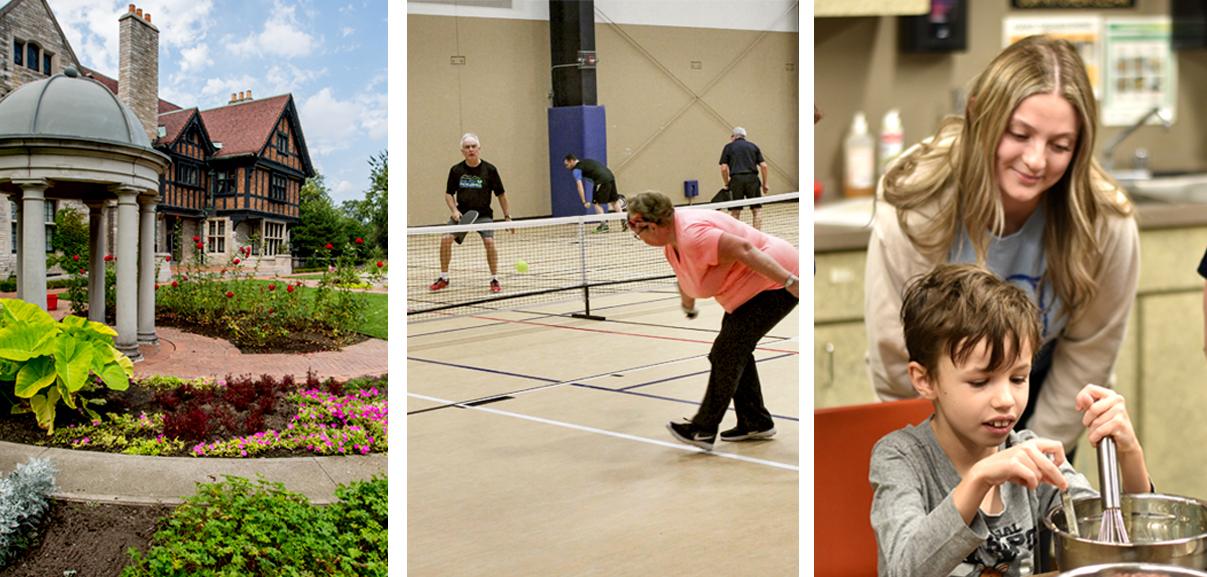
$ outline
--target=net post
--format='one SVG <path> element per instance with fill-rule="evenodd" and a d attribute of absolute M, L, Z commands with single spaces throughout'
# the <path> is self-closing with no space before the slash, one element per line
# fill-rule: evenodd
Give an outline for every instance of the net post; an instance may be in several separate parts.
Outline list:
<path fill-rule="evenodd" d="M 583 290 L 584 313 L 573 313 L 569 316 L 577 318 L 602 321 L 607 318 L 590 314 L 589 293 L 589 286 L 587 274 L 586 251 L 586 231 L 587 225 L 585 220 L 579 222 L 579 233 L 580 267 Z"/>

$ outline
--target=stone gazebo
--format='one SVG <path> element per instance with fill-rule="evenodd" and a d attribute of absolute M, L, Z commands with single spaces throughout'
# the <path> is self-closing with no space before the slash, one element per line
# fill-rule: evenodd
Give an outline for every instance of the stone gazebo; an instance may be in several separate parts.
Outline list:
<path fill-rule="evenodd" d="M 88 258 L 89 320 L 104 323 L 104 294 L 105 248 L 104 204 L 112 199 L 117 201 L 116 284 L 116 347 L 134 361 L 142 360 L 138 345 L 157 343 L 154 325 L 155 221 L 159 180 L 169 164 L 169 157 L 153 149 L 145 130 L 136 115 L 107 88 L 93 79 L 81 78 L 73 67 L 64 73 L 24 85 L 0 99 L 0 194 L 11 195 L 18 205 L 17 282 L 18 298 L 47 308 L 44 201 L 48 199 L 79 200 L 89 207 L 90 245 Z"/>

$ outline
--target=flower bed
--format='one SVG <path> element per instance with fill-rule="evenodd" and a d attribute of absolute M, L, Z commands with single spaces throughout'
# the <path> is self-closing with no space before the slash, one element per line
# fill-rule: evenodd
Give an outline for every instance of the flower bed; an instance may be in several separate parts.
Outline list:
<path fill-rule="evenodd" d="M 73 449 L 143 455 L 213 457 L 267 457 L 388 453 L 388 376 L 357 378 L 344 383 L 328 379 L 322 382 L 311 372 L 304 381 L 245 376 L 214 380 L 205 379 L 183 380 L 162 375 L 134 383 L 126 391 L 98 390 L 93 393 L 101 403 L 98 419 L 79 411 L 59 411 L 63 421 L 49 437 L 29 415 L 0 418 L 0 439 Z M 15 433 L 18 426 L 24 426 L 24 436 Z"/>

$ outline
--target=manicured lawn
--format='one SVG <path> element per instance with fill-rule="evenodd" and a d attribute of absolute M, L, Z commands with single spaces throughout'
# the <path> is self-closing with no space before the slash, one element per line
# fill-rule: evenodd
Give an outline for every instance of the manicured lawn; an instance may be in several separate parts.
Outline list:
<path fill-rule="evenodd" d="M 379 339 L 388 340 L 388 294 L 382 293 L 374 293 L 352 290 L 353 293 L 366 302 L 365 322 L 357 331 Z M 275 281 L 252 279 L 252 280 L 239 281 L 267 285 Z M 307 288 L 307 298 L 313 298 L 315 288 Z M 287 281 L 291 278 L 300 278 L 298 277 L 287 277 L 282 279 Z"/>

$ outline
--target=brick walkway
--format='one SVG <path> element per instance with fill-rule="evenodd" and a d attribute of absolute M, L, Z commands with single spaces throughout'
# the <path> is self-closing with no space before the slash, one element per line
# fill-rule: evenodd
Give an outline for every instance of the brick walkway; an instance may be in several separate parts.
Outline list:
<path fill-rule="evenodd" d="M 135 378 L 159 374 L 170 375 L 183 378 L 236 376 L 245 374 L 258 375 L 268 374 L 278 378 L 288 375 L 303 379 L 308 370 L 313 370 L 321 378 L 331 377 L 342 380 L 368 375 L 380 375 L 388 372 L 387 340 L 373 339 L 337 351 L 300 354 L 243 354 L 227 341 L 188 333 L 169 327 L 156 327 L 159 345 L 140 347 L 145 360 L 134 365 Z"/>

